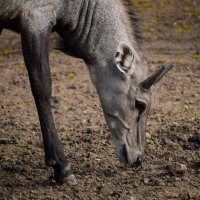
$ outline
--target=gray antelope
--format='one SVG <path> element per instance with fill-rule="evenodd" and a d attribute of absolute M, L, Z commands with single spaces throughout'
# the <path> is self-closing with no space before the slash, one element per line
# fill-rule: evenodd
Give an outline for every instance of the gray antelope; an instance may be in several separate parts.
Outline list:
<path fill-rule="evenodd" d="M 134 167 L 140 165 L 143 159 L 143 155 L 145 146 L 145 130 L 147 117 L 150 109 L 152 92 L 150 87 L 158 82 L 172 67 L 172 65 L 165 65 L 148 77 L 148 65 L 140 50 L 137 38 L 137 26 L 133 19 L 134 14 L 131 10 L 131 2 L 128 0 L 0 0 L 0 34 L 3 29 L 9 29 L 14 31 L 20 33 L 24 58 L 30 81 L 32 93 L 34 98 L 38 113 L 43 138 L 45 155 L 45 164 L 54 168 L 54 179 L 61 183 L 72 174 L 58 135 L 56 131 L 51 108 L 51 99 L 52 87 L 49 62 L 49 37 L 52 32 L 57 32 L 60 38 L 58 49 L 70 55 L 83 59 L 87 66 L 93 83 L 97 90 L 107 125 L 112 135 L 116 148 L 117 155 L 120 161 Z"/>

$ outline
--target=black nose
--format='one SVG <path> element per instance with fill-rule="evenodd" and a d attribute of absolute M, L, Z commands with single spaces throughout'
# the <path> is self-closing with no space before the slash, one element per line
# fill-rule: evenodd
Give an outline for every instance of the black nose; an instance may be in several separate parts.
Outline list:
<path fill-rule="evenodd" d="M 134 167 L 139 167 L 142 163 L 143 159 L 142 155 L 139 155 L 136 160 L 131 166 Z"/>
<path fill-rule="evenodd" d="M 128 159 L 128 155 L 127 150 L 125 144 L 121 150 L 122 156 L 123 154 L 123 159 L 122 159 L 124 163 L 128 164 L 132 167 L 139 167 L 141 164 L 143 160 L 143 158 L 142 154 L 139 153 L 136 157 L 135 161 L 133 163 L 129 163 Z"/>
<path fill-rule="evenodd" d="M 142 161 L 142 156 L 138 156 L 137 160 L 136 160 L 135 164 L 137 167 L 141 165 Z"/>

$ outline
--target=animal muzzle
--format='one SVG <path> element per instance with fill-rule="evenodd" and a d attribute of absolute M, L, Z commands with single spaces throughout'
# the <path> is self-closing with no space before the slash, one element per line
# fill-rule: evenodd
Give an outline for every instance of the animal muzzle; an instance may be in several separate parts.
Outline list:
<path fill-rule="evenodd" d="M 137 150 L 131 149 L 125 147 L 126 149 L 127 164 L 128 164 L 133 167 L 137 167 L 140 166 L 143 160 L 143 154 L 142 152 Z"/>
<path fill-rule="evenodd" d="M 118 157 L 120 161 L 120 162 L 130 165 L 132 167 L 136 167 L 140 166 L 143 160 L 143 154 L 142 152 L 137 150 L 133 148 L 127 147 L 128 146 L 124 144 L 119 147 L 117 147 L 117 151 Z"/>

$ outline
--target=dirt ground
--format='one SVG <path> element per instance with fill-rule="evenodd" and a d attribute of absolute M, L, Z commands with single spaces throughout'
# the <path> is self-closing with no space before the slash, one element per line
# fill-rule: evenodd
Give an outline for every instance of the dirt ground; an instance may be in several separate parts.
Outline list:
<path fill-rule="evenodd" d="M 40 129 L 34 102 L 31 93 L 27 74 L 22 57 L 19 35 L 5 29 L 0 37 L 0 180 L 0 199 L 5 200 L 26 199 L 53 199 L 96 200 L 100 199 L 121 200 L 165 200 L 174 199 L 187 200 L 191 199 L 200 200 L 200 146 L 197 142 L 190 143 L 186 142 L 191 136 L 200 135 L 200 0 L 135 0 L 136 12 L 140 19 L 140 27 L 144 37 L 142 46 L 145 56 L 149 59 L 150 73 L 163 63 L 173 63 L 175 67 L 155 88 L 155 99 L 147 127 L 147 140 L 144 163 L 138 170 L 120 164 L 116 157 L 111 137 L 104 120 L 98 97 L 89 77 L 88 71 L 82 60 L 75 59 L 55 50 L 51 50 L 50 58 L 52 67 L 53 91 L 52 105 L 57 129 L 74 172 L 78 181 L 78 185 L 72 187 L 66 183 L 61 186 L 49 182 L 48 179 L 53 170 L 45 167 Z"/>

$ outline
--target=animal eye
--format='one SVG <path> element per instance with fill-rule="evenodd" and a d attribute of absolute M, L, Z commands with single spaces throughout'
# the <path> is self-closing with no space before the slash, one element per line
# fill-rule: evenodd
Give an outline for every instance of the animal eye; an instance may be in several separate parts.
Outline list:
<path fill-rule="evenodd" d="M 135 102 L 135 106 L 140 112 L 144 112 L 145 111 L 147 106 L 145 102 L 141 100 L 136 99 Z"/>

